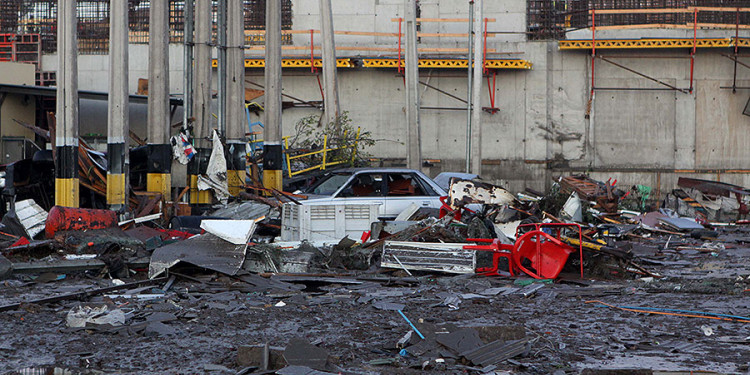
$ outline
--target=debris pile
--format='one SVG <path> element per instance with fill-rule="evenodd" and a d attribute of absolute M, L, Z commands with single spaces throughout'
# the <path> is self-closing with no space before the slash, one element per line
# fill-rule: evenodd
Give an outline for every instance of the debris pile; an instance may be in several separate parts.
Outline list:
<path fill-rule="evenodd" d="M 392 179 L 384 174 L 367 182 L 399 193 L 369 200 L 307 201 L 303 192 L 249 191 L 198 216 L 164 217 L 156 196 L 141 201 L 140 216 L 123 220 L 114 211 L 53 207 L 47 211 L 33 199 L 12 200 L 0 230 L 0 321 L 2 372 L 32 367 L 111 372 L 328 374 L 332 373 L 537 373 L 574 374 L 590 368 L 690 371 L 701 356 L 700 370 L 735 373 L 749 370 L 744 352 L 750 332 L 746 294 L 750 288 L 750 274 L 744 265 L 750 253 L 750 221 L 746 220 L 749 189 L 717 182 L 685 179 L 659 203 L 647 186 L 619 189 L 616 181 L 597 181 L 585 176 L 561 176 L 546 194 L 528 190 L 517 194 L 480 180 L 453 179 L 437 207 L 426 205 L 417 190 L 429 188 L 400 177 Z M 90 179 L 97 188 L 96 157 L 90 157 Z M 404 200 L 395 216 L 388 215 L 387 206 Z M 648 358 L 667 356 L 657 363 Z"/>

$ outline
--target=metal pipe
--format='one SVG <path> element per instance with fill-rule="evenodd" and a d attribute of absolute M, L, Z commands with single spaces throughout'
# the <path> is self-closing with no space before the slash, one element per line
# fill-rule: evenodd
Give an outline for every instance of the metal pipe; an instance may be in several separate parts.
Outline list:
<path fill-rule="evenodd" d="M 419 83 L 438 92 L 455 99 L 460 101 L 465 104 L 469 104 L 469 102 L 461 98 L 438 88 L 428 84 L 420 81 Z"/>
<path fill-rule="evenodd" d="M 184 25 L 184 66 L 183 93 L 183 132 L 188 133 L 190 120 L 193 116 L 193 90 L 191 89 L 193 85 L 193 77 L 194 39 L 194 4 L 193 0 L 186 0 L 184 7 L 185 22 Z"/>
<path fill-rule="evenodd" d="M 481 145 L 482 123 L 481 119 L 482 113 L 481 101 L 482 95 L 482 82 L 484 71 L 484 54 L 485 50 L 483 30 L 484 30 L 483 13 L 483 0 L 475 0 L 474 13 L 470 17 L 476 21 L 473 24 L 473 35 L 474 39 L 473 48 L 474 59 L 472 93 L 472 130 L 471 135 L 473 147 L 470 149 L 471 173 L 481 175 L 482 143 Z"/>
<path fill-rule="evenodd" d="M 596 87 L 595 90 L 598 91 L 672 91 L 679 90 L 681 89 L 675 88 L 635 88 L 615 87 Z"/>
<path fill-rule="evenodd" d="M 220 137 L 224 138 L 226 135 L 226 109 L 227 87 L 226 83 L 227 69 L 227 0 L 219 0 L 218 3 L 218 75 L 218 125 Z"/>
<path fill-rule="evenodd" d="M 735 57 L 734 62 L 733 79 L 733 83 L 732 85 L 733 89 L 733 93 L 736 93 L 737 66 L 738 64 L 737 56 L 738 50 L 739 28 L 739 8 L 737 8 L 736 15 L 736 25 L 734 45 L 734 55 Z"/>
<path fill-rule="evenodd" d="M 669 84 L 636 71 L 632 69 L 616 63 L 605 58 L 597 56 L 602 60 L 616 66 L 635 74 L 665 86 L 678 91 L 685 93 L 689 93 L 688 90 L 681 89 Z"/>
<path fill-rule="evenodd" d="M 473 24 L 474 0 L 469 0 L 469 21 L 468 54 L 467 59 L 468 63 L 467 74 L 467 118 L 466 137 L 465 170 L 466 173 L 470 173 L 471 165 L 471 145 L 472 123 L 472 105 L 471 101 L 473 86 L 473 62 L 472 64 L 473 56 Z"/>

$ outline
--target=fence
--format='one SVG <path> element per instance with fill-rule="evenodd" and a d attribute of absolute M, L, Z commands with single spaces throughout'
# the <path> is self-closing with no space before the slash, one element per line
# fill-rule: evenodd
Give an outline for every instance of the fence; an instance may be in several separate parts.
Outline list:
<path fill-rule="evenodd" d="M 291 153 L 288 142 L 289 136 L 284 137 L 286 164 L 287 162 L 287 171 L 290 178 L 296 175 L 315 170 L 325 170 L 330 167 L 347 163 L 353 164 L 356 158 L 357 149 L 361 128 L 358 128 L 353 144 L 334 148 L 329 148 L 327 135 L 324 136 L 323 145 L 322 149 L 316 151 L 308 152 L 292 156 Z M 321 163 L 304 168 L 296 171 L 292 171 L 292 161 L 304 158 L 313 158 L 319 154 L 321 157 Z M 347 160 L 328 161 L 328 153 L 351 149 L 351 157 Z M 345 130 L 343 137 L 345 140 L 347 134 Z"/>

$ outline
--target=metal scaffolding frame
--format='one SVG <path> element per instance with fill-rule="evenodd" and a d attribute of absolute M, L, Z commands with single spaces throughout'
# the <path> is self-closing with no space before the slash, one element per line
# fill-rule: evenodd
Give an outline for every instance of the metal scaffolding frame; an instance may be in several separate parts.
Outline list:
<path fill-rule="evenodd" d="M 0 33 L 29 34 L 40 34 L 42 41 L 42 52 L 55 52 L 57 32 L 56 25 L 58 0 L 0 0 Z M 109 16 L 109 0 L 84 0 L 77 3 L 78 25 L 79 54 L 108 54 Z M 150 0 L 129 0 L 129 43 L 148 43 Z M 245 30 L 265 30 L 265 0 L 243 0 Z M 184 8 L 185 0 L 167 0 L 169 4 L 170 43 L 182 43 L 184 32 Z M 289 30 L 292 26 L 292 0 L 282 0 L 282 29 Z M 246 36 L 246 44 L 263 44 L 263 38 L 252 34 Z M 282 43 L 291 45 L 291 37 L 287 35 L 282 38 Z M 218 13 L 218 6 L 214 0 L 213 13 Z"/>

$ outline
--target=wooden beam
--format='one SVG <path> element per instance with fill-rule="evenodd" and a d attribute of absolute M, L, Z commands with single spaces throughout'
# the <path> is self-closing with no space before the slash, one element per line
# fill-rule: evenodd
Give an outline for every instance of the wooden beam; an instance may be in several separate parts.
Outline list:
<path fill-rule="evenodd" d="M 693 29 L 693 23 L 687 24 L 646 24 L 624 25 L 600 26 L 595 27 L 598 30 L 614 30 L 637 29 L 657 28 L 666 29 Z M 704 23 L 698 23 L 697 28 L 711 28 L 734 29 L 738 27 L 736 24 L 726 24 Z M 750 25 L 739 25 L 739 30 L 740 29 L 750 29 Z"/>
<path fill-rule="evenodd" d="M 392 37 L 399 37 L 398 33 L 381 32 L 349 31 L 340 30 L 333 32 L 337 35 L 369 36 Z M 468 33 L 418 33 L 418 37 L 468 37 Z M 283 30 L 282 33 L 287 35 L 294 34 L 310 35 L 310 30 Z M 245 30 L 245 36 L 265 35 L 265 30 Z M 500 34 L 498 33 L 489 32 L 486 34 L 494 36 Z M 312 29 L 314 34 L 320 34 L 320 31 Z"/>
<path fill-rule="evenodd" d="M 337 46 L 336 49 L 339 50 L 364 51 L 396 52 L 398 52 L 398 48 L 380 47 L 369 47 L 361 46 L 363 47 L 347 46 Z M 464 48 L 419 48 L 419 53 L 466 53 L 468 49 Z M 282 46 L 282 50 L 310 50 L 310 46 Z M 265 50 L 265 46 L 249 46 L 244 48 L 247 50 Z M 487 53 L 496 53 L 497 49 L 487 49 Z M 313 46 L 312 48 L 316 50 L 320 50 L 320 46 Z"/>
<path fill-rule="evenodd" d="M 706 11 L 711 12 L 729 12 L 733 13 L 740 12 L 750 12 L 750 7 L 742 7 L 738 8 L 734 7 L 687 7 L 685 8 L 672 8 L 638 9 L 604 9 L 588 10 L 589 14 L 595 13 L 596 14 L 656 14 L 679 13 L 692 13 L 695 11 L 702 12 Z"/>
<path fill-rule="evenodd" d="M 417 22 L 467 22 L 470 20 L 467 18 L 416 18 Z M 402 22 L 405 20 L 402 18 L 392 18 L 391 21 L 394 22 Z M 492 18 L 488 18 L 487 21 L 490 22 L 496 22 L 496 19 Z"/>

